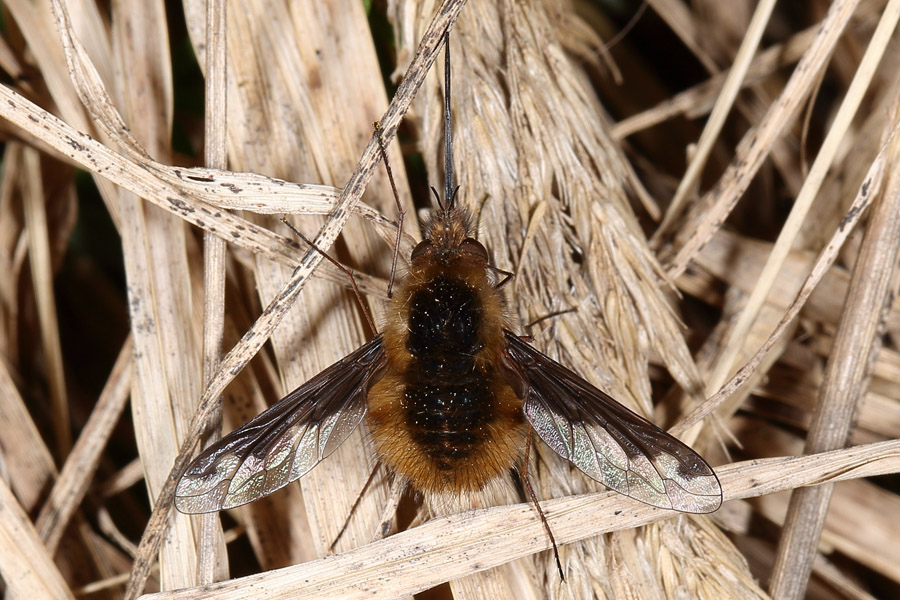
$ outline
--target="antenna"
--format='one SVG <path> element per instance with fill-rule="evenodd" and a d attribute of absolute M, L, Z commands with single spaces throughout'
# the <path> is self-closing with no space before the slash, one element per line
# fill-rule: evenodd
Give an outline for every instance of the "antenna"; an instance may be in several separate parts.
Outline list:
<path fill-rule="evenodd" d="M 444 198 L 448 209 L 452 207 L 454 202 L 453 167 L 452 144 L 451 121 L 450 107 L 451 91 L 450 43 L 450 35 L 449 30 L 445 33 L 444 39 L 445 57 L 445 104 L 444 108 L 445 143 L 445 189 Z"/>

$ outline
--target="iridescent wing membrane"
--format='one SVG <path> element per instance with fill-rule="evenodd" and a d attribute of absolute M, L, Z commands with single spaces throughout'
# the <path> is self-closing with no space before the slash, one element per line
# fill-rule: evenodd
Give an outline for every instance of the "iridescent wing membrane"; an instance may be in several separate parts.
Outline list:
<path fill-rule="evenodd" d="M 506 365 L 524 379 L 523 399 L 525 416 L 539 436 L 553 450 L 587 475 L 616 491 L 653 506 L 692 513 L 705 513 L 717 510 L 722 500 L 721 486 L 711 467 L 693 450 L 661 429 L 631 411 L 574 373 L 532 347 L 514 334 L 506 331 Z"/>
<path fill-rule="evenodd" d="M 381 335 L 377 336 L 348 356 L 329 367 L 270 407 L 202 452 L 188 467 L 177 485 L 175 503 L 179 511 L 186 513 L 204 513 L 235 507 L 271 493 L 304 475 L 339 446 L 358 425 L 367 410 L 366 396 L 373 379 L 383 371 L 386 363 Z"/>

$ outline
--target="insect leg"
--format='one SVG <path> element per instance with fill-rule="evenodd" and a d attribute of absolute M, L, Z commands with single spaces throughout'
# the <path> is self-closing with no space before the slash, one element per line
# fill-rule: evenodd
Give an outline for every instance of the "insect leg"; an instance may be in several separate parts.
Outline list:
<path fill-rule="evenodd" d="M 567 309 L 558 310 L 544 315 L 540 317 L 528 324 L 524 326 L 524 329 L 528 330 L 538 324 L 546 320 L 569 313 L 576 312 L 576 308 L 572 307 Z"/>
<path fill-rule="evenodd" d="M 397 234 L 394 246 L 390 278 L 387 292 L 388 298 L 392 298 L 392 290 L 395 277 L 403 226 L 405 212 L 400 201 L 392 171 L 381 135 L 382 130 L 379 122 L 375 121 L 374 125 L 375 133 L 382 156 L 395 202 L 397 206 L 398 212 Z"/>
<path fill-rule="evenodd" d="M 530 483 L 528 473 L 528 468 L 530 451 L 531 445 L 532 433 L 530 430 L 526 437 L 526 443 L 525 454 L 522 469 L 522 480 L 524 488 L 526 489 L 545 529 L 551 542 L 555 560 L 561 580 L 565 582 L 565 577 L 560 558 L 557 543 L 544 513 L 538 501 L 535 493 Z"/>
<path fill-rule="evenodd" d="M 359 289 L 352 271 L 318 247 L 314 242 L 305 236 L 284 217 L 280 220 L 287 226 L 304 242 L 347 275 L 359 304 L 374 335 L 378 335 L 378 330 L 370 314 Z"/>
<path fill-rule="evenodd" d="M 402 497 L 408 487 L 408 483 L 406 479 L 402 477 L 394 477 L 391 486 L 389 499 L 382 512 L 380 523 L 373 541 L 387 537 L 393 528 L 397 515 L 398 508 Z"/>
<path fill-rule="evenodd" d="M 380 461 L 377 461 L 374 466 L 369 476 L 360 491 L 349 511 L 342 527 L 329 547 L 329 552 L 333 552 L 337 544 L 345 532 L 349 525 L 350 520 L 356 511 L 364 495 L 373 481 L 378 470 L 381 465 Z"/>
<path fill-rule="evenodd" d="M 504 276 L 502 280 L 493 287 L 496 289 L 500 289 L 514 279 L 515 274 L 511 272 L 498 268 L 494 266 L 489 266 L 488 268 L 493 271 L 502 276 Z"/>

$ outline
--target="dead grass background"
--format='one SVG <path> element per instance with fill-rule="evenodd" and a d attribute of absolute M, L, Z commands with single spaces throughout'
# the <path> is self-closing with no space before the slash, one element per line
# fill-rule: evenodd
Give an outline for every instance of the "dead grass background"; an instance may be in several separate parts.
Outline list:
<path fill-rule="evenodd" d="M 897 350 L 898 144 L 896 1 L 779 3 L 652 0 L 646 7 L 508 0 L 374 4 L 255 1 L 169 3 L 5 0 L 0 55 L 4 150 L 0 181 L 0 467 L 0 574 L 11 598 L 116 597 L 166 589 L 159 597 L 402 597 L 451 581 L 422 598 L 593 598 L 863 598 L 896 596 L 900 587 L 897 477 L 863 480 L 900 469 L 900 355 Z M 453 30 L 455 159 L 461 201 L 479 210 L 479 232 L 500 267 L 517 273 L 508 298 L 511 315 L 521 326 L 553 311 L 578 309 L 534 327 L 535 343 L 640 412 L 672 426 L 717 466 L 728 502 L 714 516 L 672 516 L 603 491 L 543 450 L 536 468 L 539 492 L 561 548 L 568 582 L 561 585 L 534 510 L 501 484 L 460 513 L 436 502 L 425 524 L 374 542 L 379 523 L 395 511 L 387 478 L 376 479 L 332 557 L 322 559 L 375 462 L 361 431 L 297 485 L 221 517 L 171 516 L 165 485 L 181 448 L 223 396 L 223 419 L 229 429 L 360 344 L 369 333 L 340 273 L 299 248 L 277 219 L 285 213 L 328 248 L 357 271 L 377 322 L 381 315 L 396 211 L 372 138 L 372 121 L 381 120 L 390 139 L 403 112 L 402 147 L 393 142 L 389 155 L 409 217 L 427 201 L 427 184 L 441 188 L 442 76 L 428 66 L 444 28 L 459 15 Z M 413 72 L 389 109 L 384 76 L 400 77 L 411 63 Z M 189 42 L 206 77 L 205 124 L 198 104 L 203 79 L 190 67 Z M 420 235 L 415 218 L 408 218 L 402 256 Z M 636 11 L 643 11 L 635 28 L 610 44 Z"/>

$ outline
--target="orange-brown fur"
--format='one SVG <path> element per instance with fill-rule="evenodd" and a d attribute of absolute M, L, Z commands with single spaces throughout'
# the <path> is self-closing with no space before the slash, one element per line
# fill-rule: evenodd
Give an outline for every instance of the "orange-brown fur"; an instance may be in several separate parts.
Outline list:
<path fill-rule="evenodd" d="M 395 292 L 384 331 L 384 345 L 389 364 L 385 375 L 369 392 L 367 420 L 376 450 L 383 461 L 396 472 L 407 477 L 417 490 L 430 492 L 463 492 L 480 490 L 489 482 L 509 470 L 521 456 L 524 442 L 524 425 L 521 400 L 496 372 L 501 359 L 504 341 L 503 331 L 505 323 L 502 300 L 486 263 L 482 258 L 456 249 L 467 235 L 466 216 L 460 209 L 452 209 L 446 214 L 440 214 L 428 227 L 428 238 L 434 246 L 433 252 L 413 260 L 407 277 Z M 433 278 L 450 274 L 465 281 L 470 288 L 475 290 L 480 301 L 483 347 L 476 356 L 476 368 L 495 373 L 489 378 L 495 418 L 493 422 L 484 424 L 487 429 L 486 441 L 460 468 L 449 471 L 439 469 L 432 460 L 412 439 L 401 404 L 405 389 L 404 374 L 413 358 L 407 349 L 407 333 L 410 298 Z M 440 260 L 434 255 L 443 252 Z"/>

